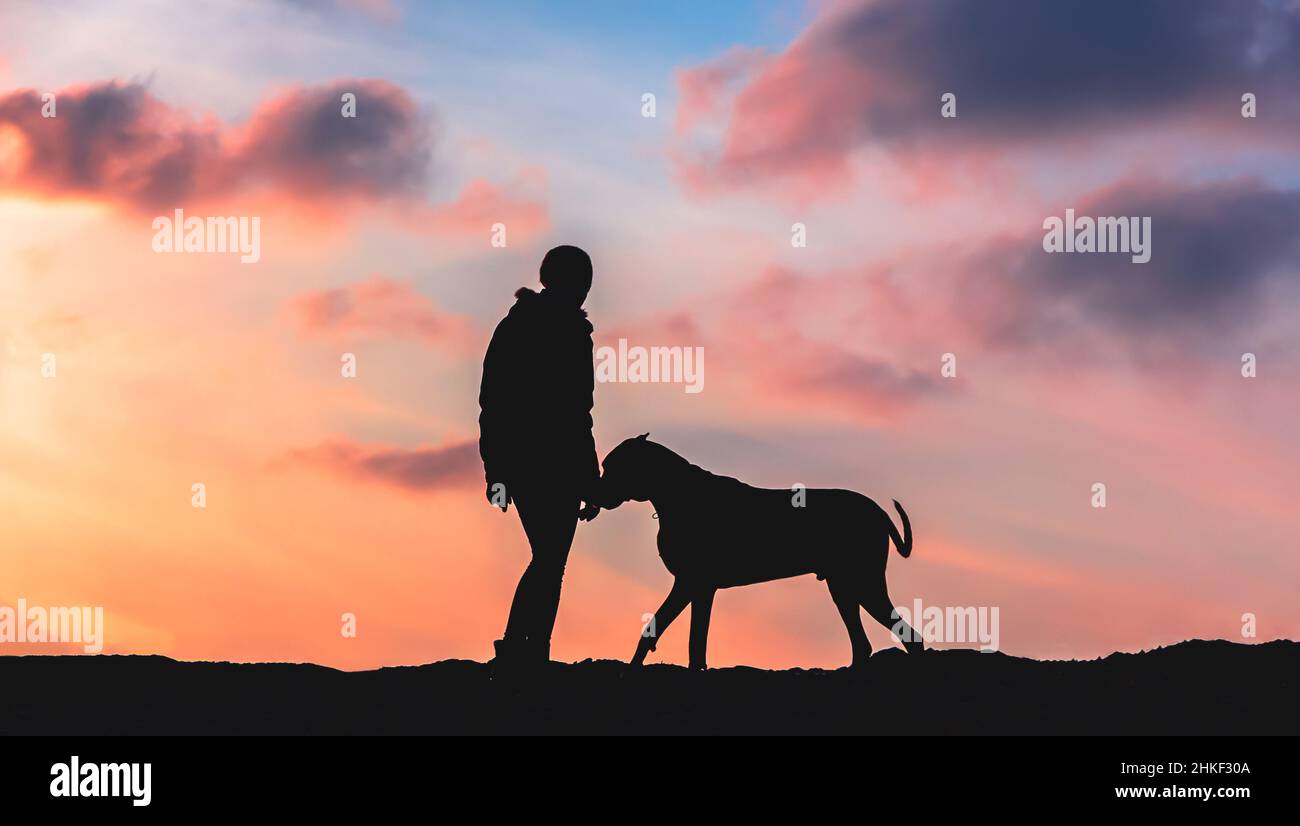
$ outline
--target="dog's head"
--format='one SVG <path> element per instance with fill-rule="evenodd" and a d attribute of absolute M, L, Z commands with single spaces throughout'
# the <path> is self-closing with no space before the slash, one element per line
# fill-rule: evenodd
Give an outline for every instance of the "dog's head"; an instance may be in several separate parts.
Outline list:
<path fill-rule="evenodd" d="M 648 440 L 648 433 L 637 437 L 626 439 L 606 455 L 603 463 L 598 494 L 600 507 L 612 510 L 628 500 L 646 501 L 651 497 L 654 478 L 653 469 L 657 451 L 667 450 Z"/>

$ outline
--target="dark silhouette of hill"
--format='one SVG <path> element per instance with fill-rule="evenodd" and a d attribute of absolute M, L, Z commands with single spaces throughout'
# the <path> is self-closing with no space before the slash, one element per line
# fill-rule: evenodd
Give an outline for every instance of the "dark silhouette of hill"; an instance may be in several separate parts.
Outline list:
<path fill-rule="evenodd" d="M 487 665 L 469 661 L 445 661 L 421 666 L 348 673 L 314 665 L 180 662 L 159 656 L 0 656 L 0 734 L 610 733 L 1169 734 L 1300 734 L 1300 642 L 1276 641 L 1254 645 L 1197 640 L 1136 654 L 1115 654 L 1093 661 L 1042 661 L 971 651 L 936 651 L 914 657 L 895 649 L 881 651 L 861 669 L 767 671 L 742 667 L 693 672 L 679 666 L 651 665 L 629 672 L 625 663 L 609 661 L 552 664 L 539 680 L 526 685 L 492 680 Z"/>

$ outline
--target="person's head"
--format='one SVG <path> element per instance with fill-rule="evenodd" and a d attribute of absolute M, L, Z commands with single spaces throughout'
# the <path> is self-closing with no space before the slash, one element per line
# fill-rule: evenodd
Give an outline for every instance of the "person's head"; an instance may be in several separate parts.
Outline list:
<path fill-rule="evenodd" d="M 571 298 L 580 306 L 584 302 L 592 283 L 593 269 L 591 260 L 587 253 L 578 247 L 567 245 L 562 245 L 549 250 L 544 257 L 540 267 L 540 280 L 544 288 L 553 293 Z"/>

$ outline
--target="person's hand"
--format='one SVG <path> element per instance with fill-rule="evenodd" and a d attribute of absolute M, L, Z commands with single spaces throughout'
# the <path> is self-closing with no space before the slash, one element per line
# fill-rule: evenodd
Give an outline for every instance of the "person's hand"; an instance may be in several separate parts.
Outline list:
<path fill-rule="evenodd" d="M 506 512 L 512 499 L 505 485 L 499 482 L 489 482 L 487 485 L 486 494 L 487 500 L 495 507 L 499 507 L 502 512 Z"/>
<path fill-rule="evenodd" d="M 600 506 L 588 503 L 586 506 L 580 509 L 578 515 L 582 521 L 590 521 L 596 517 L 600 511 Z"/>

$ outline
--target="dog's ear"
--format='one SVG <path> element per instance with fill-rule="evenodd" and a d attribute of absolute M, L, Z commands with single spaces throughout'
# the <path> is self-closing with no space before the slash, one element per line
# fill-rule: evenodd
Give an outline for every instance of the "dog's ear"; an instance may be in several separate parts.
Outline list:
<path fill-rule="evenodd" d="M 648 432 L 637 437 L 638 440 L 644 441 L 648 438 L 649 434 Z"/>

